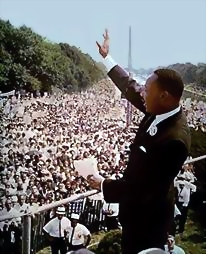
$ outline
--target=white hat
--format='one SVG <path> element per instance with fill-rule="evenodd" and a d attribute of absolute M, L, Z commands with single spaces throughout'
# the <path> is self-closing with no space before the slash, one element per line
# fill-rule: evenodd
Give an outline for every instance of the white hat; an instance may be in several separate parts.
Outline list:
<path fill-rule="evenodd" d="M 56 213 L 57 214 L 64 215 L 65 213 L 65 207 L 58 207 Z"/>
<path fill-rule="evenodd" d="M 79 220 L 79 215 L 78 214 L 72 213 L 71 215 L 71 219 Z"/>
<path fill-rule="evenodd" d="M 149 248 L 151 249 L 144 250 L 138 253 L 139 254 L 166 254 L 166 252 L 160 249 L 156 248 Z"/>

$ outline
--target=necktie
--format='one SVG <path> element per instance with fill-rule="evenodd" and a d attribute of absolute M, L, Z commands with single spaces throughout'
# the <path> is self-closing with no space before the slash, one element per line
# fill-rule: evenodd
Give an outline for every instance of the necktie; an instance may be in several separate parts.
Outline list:
<path fill-rule="evenodd" d="M 73 227 L 71 236 L 70 241 L 71 246 L 72 244 L 73 237 L 74 235 L 75 227 Z"/>
<path fill-rule="evenodd" d="M 61 239 L 61 220 L 59 220 L 59 236 Z"/>

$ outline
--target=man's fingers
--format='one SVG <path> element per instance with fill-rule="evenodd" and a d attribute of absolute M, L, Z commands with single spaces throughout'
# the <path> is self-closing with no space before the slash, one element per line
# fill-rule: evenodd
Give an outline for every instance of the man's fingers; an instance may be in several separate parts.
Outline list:
<path fill-rule="evenodd" d="M 96 45 L 97 45 L 99 49 L 101 49 L 101 45 L 96 41 Z"/>
<path fill-rule="evenodd" d="M 105 29 L 105 36 L 107 40 L 109 40 L 109 36 L 108 29 Z"/>

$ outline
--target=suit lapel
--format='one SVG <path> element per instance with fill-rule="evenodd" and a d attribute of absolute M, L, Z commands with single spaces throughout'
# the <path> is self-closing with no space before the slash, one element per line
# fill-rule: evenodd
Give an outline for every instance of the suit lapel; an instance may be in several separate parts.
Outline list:
<path fill-rule="evenodd" d="M 179 119 L 182 115 L 182 110 L 180 110 L 180 111 L 164 120 L 158 124 L 156 125 L 157 129 L 157 131 L 156 135 L 152 136 L 149 137 L 153 138 L 158 138 L 166 131 L 168 131 L 168 129 L 172 124 L 173 123 Z"/>
<path fill-rule="evenodd" d="M 158 138 L 163 134 L 165 130 L 167 130 L 170 125 L 171 125 L 173 121 L 175 121 L 180 118 L 182 114 L 182 110 L 179 111 L 179 112 L 169 117 L 158 124 L 156 125 L 157 129 L 157 133 L 153 136 L 150 135 L 149 132 L 147 132 L 148 129 L 152 123 L 154 121 L 155 117 L 154 115 L 150 115 L 146 117 L 147 118 L 142 120 L 144 120 L 143 124 L 142 121 L 139 129 L 137 133 L 133 144 L 138 143 L 142 141 L 144 141 L 144 143 L 148 143 L 153 142 L 153 140 Z"/>
<path fill-rule="evenodd" d="M 136 134 L 136 136 L 134 140 L 134 143 L 136 143 L 143 139 L 147 134 L 147 130 L 153 121 L 154 121 L 155 117 L 155 116 L 150 114 L 150 115 L 145 116 L 142 121 Z"/>

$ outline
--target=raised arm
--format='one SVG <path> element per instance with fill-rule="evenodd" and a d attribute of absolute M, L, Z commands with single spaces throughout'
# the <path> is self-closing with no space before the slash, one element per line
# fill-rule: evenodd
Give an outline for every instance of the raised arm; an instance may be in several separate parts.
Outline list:
<path fill-rule="evenodd" d="M 138 109 L 144 113 L 145 113 L 145 108 L 143 99 L 141 95 L 140 94 L 141 86 L 134 80 L 130 80 L 128 73 L 115 62 L 110 55 L 107 55 L 104 59 L 104 64 L 107 69 L 108 75 L 109 77 L 123 94 L 124 94 L 125 98 L 129 101 Z"/>
<path fill-rule="evenodd" d="M 141 87 L 136 81 L 131 79 L 126 71 L 117 64 L 112 58 L 109 54 L 109 37 L 108 32 L 106 29 L 104 35 L 103 33 L 104 40 L 102 45 L 100 45 L 97 41 L 96 43 L 98 47 L 100 55 L 104 58 L 104 64 L 107 69 L 108 75 L 114 83 L 124 95 L 126 99 L 132 103 L 135 107 L 144 113 L 146 112 L 144 104 L 143 99 L 140 94 L 140 91 Z"/>

